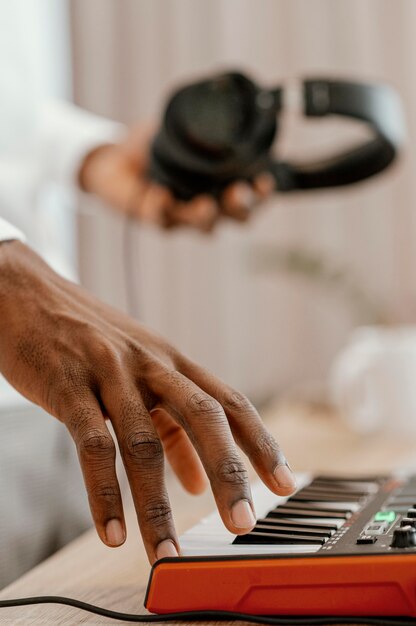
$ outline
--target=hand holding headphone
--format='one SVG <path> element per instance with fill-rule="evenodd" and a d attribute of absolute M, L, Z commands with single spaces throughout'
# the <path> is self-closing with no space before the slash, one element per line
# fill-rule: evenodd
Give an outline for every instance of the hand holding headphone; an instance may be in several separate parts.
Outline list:
<path fill-rule="evenodd" d="M 150 174 L 153 179 L 170 188 L 178 198 L 189 199 L 203 192 L 218 195 L 230 183 L 243 179 L 250 180 L 263 171 L 270 171 L 275 178 L 277 191 L 282 192 L 326 188 L 351 184 L 368 178 L 384 170 L 395 159 L 404 137 L 404 119 L 398 95 L 390 86 L 349 82 L 322 78 L 305 80 L 302 84 L 302 102 L 303 114 L 308 117 L 340 116 L 352 118 L 367 124 L 371 130 L 372 138 L 351 149 L 342 151 L 324 160 L 302 164 L 272 159 L 271 150 L 279 129 L 279 116 L 287 106 L 285 88 L 263 89 L 243 74 L 233 72 L 224 74 L 180 88 L 171 98 L 166 108 L 160 129 L 154 140 L 151 153 Z"/>

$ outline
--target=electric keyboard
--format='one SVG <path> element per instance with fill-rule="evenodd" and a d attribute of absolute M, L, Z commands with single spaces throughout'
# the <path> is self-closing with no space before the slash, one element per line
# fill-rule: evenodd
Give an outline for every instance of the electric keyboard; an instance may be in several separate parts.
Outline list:
<path fill-rule="evenodd" d="M 217 511 L 204 519 L 180 537 L 181 557 L 161 559 L 153 565 L 145 601 L 146 608 L 157 613 L 180 611 L 223 610 L 262 615 L 351 615 L 416 616 L 416 476 L 312 476 L 304 474 L 297 476 L 298 486 L 296 493 L 287 498 L 275 496 L 261 482 L 254 485 L 253 498 L 258 518 L 255 528 L 246 535 L 236 536 L 225 529 Z"/>

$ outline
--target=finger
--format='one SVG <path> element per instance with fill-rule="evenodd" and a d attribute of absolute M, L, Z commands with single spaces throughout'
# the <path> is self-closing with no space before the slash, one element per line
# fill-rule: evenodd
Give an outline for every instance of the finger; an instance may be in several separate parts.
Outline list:
<path fill-rule="evenodd" d="M 227 419 L 220 404 L 180 373 L 165 369 L 164 373 L 151 380 L 152 391 L 167 405 L 171 408 L 180 421 L 180 425 L 185 429 L 201 460 L 210 481 L 219 512 L 226 527 L 235 534 L 241 534 L 249 531 L 255 524 L 254 509 L 246 469 L 237 450 Z"/>
<path fill-rule="evenodd" d="M 184 487 L 189 492 L 196 495 L 202 493 L 205 489 L 207 485 L 206 475 L 201 462 L 185 431 L 174 419 L 166 408 L 162 406 L 159 406 L 150 412 L 154 424 L 162 442 L 166 455 L 173 470 Z"/>
<path fill-rule="evenodd" d="M 217 203 L 211 196 L 205 195 L 200 195 L 187 202 L 177 202 L 169 214 L 169 216 L 174 224 L 188 226 L 199 229 L 203 232 L 210 232 L 214 226 L 219 216 L 219 208 Z"/>
<path fill-rule="evenodd" d="M 265 483 L 271 490 L 280 495 L 290 495 L 296 488 L 296 480 L 280 447 L 264 425 L 256 409 L 244 395 L 227 386 L 213 375 L 189 360 L 184 358 L 180 368 L 182 373 L 197 384 L 203 390 L 218 400 L 224 409 L 229 421 L 232 432 L 239 446 L 247 455 L 256 471 Z"/>
<path fill-rule="evenodd" d="M 105 544 L 111 547 L 120 546 L 125 542 L 126 534 L 124 515 L 120 490 L 115 468 L 115 462 L 116 452 L 114 443 L 96 399 L 92 397 L 83 401 L 82 405 L 71 407 L 70 416 L 63 420 L 66 424 L 75 442 L 87 492 L 92 515 L 98 535 Z"/>
<path fill-rule="evenodd" d="M 236 220 L 241 221 L 246 221 L 249 217 L 252 209 L 258 201 L 258 196 L 252 187 L 247 182 L 239 181 L 228 186 L 221 195 L 221 204 L 223 213 Z"/>
<path fill-rule="evenodd" d="M 172 514 L 164 478 L 164 459 L 163 448 L 148 412 L 135 386 L 127 383 L 123 385 L 118 385 L 116 392 L 112 386 L 102 390 L 102 397 L 114 427 L 129 482 L 143 540 L 150 562 L 169 556 L 178 556 L 179 546 L 173 522 Z"/>
<path fill-rule="evenodd" d="M 276 184 L 275 179 L 271 173 L 267 172 L 264 172 L 255 177 L 253 181 L 253 185 L 254 189 L 261 199 L 267 198 L 275 190 Z"/>
<path fill-rule="evenodd" d="M 167 221 L 169 212 L 174 204 L 174 200 L 172 195 L 168 189 L 155 184 L 150 184 L 142 195 L 138 195 L 133 201 L 132 205 L 135 215 L 145 222 L 164 227 Z"/>

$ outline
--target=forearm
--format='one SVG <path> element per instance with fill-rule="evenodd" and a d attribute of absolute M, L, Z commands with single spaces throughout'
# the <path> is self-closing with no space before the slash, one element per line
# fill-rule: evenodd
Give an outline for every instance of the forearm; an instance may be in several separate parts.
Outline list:
<path fill-rule="evenodd" d="M 0 303 L 1 307 L 0 324 L 0 371 L 6 376 L 5 364 L 12 348 L 9 343 L 12 328 L 16 321 L 20 323 L 20 315 L 24 310 L 26 316 L 30 311 L 26 305 L 30 303 L 31 292 L 38 292 L 41 299 L 40 278 L 49 268 L 29 247 L 19 240 L 0 241 Z"/>

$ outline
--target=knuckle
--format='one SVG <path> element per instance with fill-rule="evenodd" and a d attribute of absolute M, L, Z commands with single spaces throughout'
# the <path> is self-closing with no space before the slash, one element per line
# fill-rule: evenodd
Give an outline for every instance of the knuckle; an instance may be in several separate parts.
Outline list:
<path fill-rule="evenodd" d="M 275 458 L 276 457 L 284 457 L 283 453 L 280 447 L 271 434 L 267 432 L 262 432 L 256 437 L 254 439 L 258 452 L 262 457 L 267 456 Z"/>
<path fill-rule="evenodd" d="M 143 349 L 139 343 L 133 339 L 128 338 L 126 341 L 126 349 L 132 354 L 136 356 L 142 356 L 144 352 Z"/>
<path fill-rule="evenodd" d="M 223 409 L 219 402 L 210 396 L 202 392 L 196 392 L 189 397 L 187 403 L 188 407 L 194 414 L 206 417 L 221 419 L 221 420 L 225 417 Z"/>
<path fill-rule="evenodd" d="M 99 484 L 101 485 L 96 485 L 92 491 L 91 495 L 94 500 L 104 501 L 107 506 L 114 507 L 118 503 L 119 499 L 119 490 L 116 485 L 106 484 Z"/>
<path fill-rule="evenodd" d="M 180 366 L 181 365 L 183 361 L 183 357 L 181 353 L 175 348 L 177 347 L 164 343 L 164 348 L 166 352 L 172 361 L 176 366 Z"/>
<path fill-rule="evenodd" d="M 145 463 L 155 465 L 159 465 L 163 463 L 163 450 L 162 445 L 158 437 L 151 433 L 143 431 L 136 431 L 128 436 L 125 441 L 123 447 L 126 458 L 134 462 Z"/>
<path fill-rule="evenodd" d="M 246 484 L 248 480 L 248 476 L 246 468 L 240 458 L 236 456 L 232 456 L 224 459 L 219 462 L 216 468 L 216 477 L 219 482 L 234 485 L 239 485 Z"/>
<path fill-rule="evenodd" d="M 224 406 L 229 409 L 239 412 L 245 413 L 249 413 L 253 412 L 253 407 L 251 403 L 245 395 L 239 392 L 235 391 L 231 391 L 226 394 L 224 401 Z"/>
<path fill-rule="evenodd" d="M 150 502 L 144 506 L 142 513 L 142 521 L 147 524 L 157 527 L 162 526 L 172 521 L 172 512 L 168 500 L 159 500 L 154 502 Z"/>
<path fill-rule="evenodd" d="M 124 355 L 123 361 L 131 368 L 135 371 L 140 371 L 140 380 L 148 379 L 155 375 L 159 368 L 159 362 L 155 355 L 145 347 L 138 341 L 130 338 L 125 341 L 123 353 Z"/>
<path fill-rule="evenodd" d="M 149 354 L 145 348 L 137 341 L 133 339 L 128 338 L 125 343 L 125 347 L 128 355 L 136 361 L 140 361 L 141 364 L 144 365 L 148 362 L 149 358 Z"/>
<path fill-rule="evenodd" d="M 109 341 L 101 339 L 95 343 L 93 348 L 94 352 L 93 357 L 94 361 L 99 364 L 99 368 L 104 375 L 108 376 L 110 372 L 114 377 L 114 374 L 122 370 L 122 366 L 120 354 L 116 347 Z"/>
<path fill-rule="evenodd" d="M 63 407 L 72 406 L 75 404 L 79 405 L 79 400 L 86 396 L 90 387 L 91 379 L 91 375 L 87 367 L 83 364 L 62 355 L 60 364 L 55 367 L 53 373 L 55 395 L 58 401 L 58 405 Z"/>
<path fill-rule="evenodd" d="M 115 445 L 110 435 L 98 429 L 90 429 L 83 433 L 79 441 L 78 446 L 80 454 L 86 457 L 90 457 L 106 459 L 115 457 Z"/>

